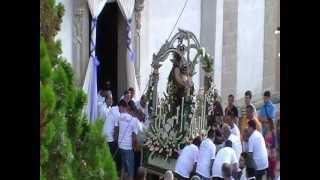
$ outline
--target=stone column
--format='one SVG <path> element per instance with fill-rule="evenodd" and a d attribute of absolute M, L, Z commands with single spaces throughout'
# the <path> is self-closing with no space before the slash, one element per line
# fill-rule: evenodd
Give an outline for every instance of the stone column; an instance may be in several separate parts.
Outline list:
<path fill-rule="evenodd" d="M 238 6 L 238 0 L 224 0 L 223 9 L 223 39 L 222 62 L 222 67 L 221 90 L 221 94 L 223 101 L 224 106 L 227 102 L 227 96 L 230 94 L 236 94 L 237 69 L 237 28 Z"/>
<path fill-rule="evenodd" d="M 89 60 L 89 18 L 90 14 L 88 6 L 86 0 L 73 0 L 73 7 L 74 5 L 73 14 L 74 15 L 73 22 L 73 47 L 72 51 L 73 55 L 73 67 L 76 73 L 75 77 L 76 83 L 77 85 L 81 87 L 83 85 L 88 64 Z"/>
<path fill-rule="evenodd" d="M 141 13 L 144 7 L 144 0 L 135 0 L 134 15 L 135 28 L 134 35 L 134 44 L 136 56 L 135 66 L 135 70 L 136 76 L 138 83 L 139 87 L 141 87 L 140 70 L 140 64 L 141 60 L 140 51 L 140 43 L 141 25 Z"/>
<path fill-rule="evenodd" d="M 277 47 L 279 42 L 278 35 L 275 34 L 276 29 L 280 22 L 280 1 L 278 0 L 266 0 L 265 3 L 265 16 L 264 39 L 264 53 L 263 76 L 263 91 L 268 90 L 272 92 L 279 91 L 280 89 L 280 73 L 279 75 L 280 69 L 280 64 L 278 54 L 278 47 Z M 261 94 L 263 93 L 262 91 Z"/>
<path fill-rule="evenodd" d="M 201 17 L 200 38 L 200 42 L 201 46 L 206 48 L 207 51 L 214 59 L 215 55 L 215 42 L 216 32 L 215 34 L 216 28 L 216 8 L 217 0 L 202 0 L 201 3 Z M 203 70 L 200 65 L 200 87 L 204 87 L 204 75 L 205 75 Z"/>

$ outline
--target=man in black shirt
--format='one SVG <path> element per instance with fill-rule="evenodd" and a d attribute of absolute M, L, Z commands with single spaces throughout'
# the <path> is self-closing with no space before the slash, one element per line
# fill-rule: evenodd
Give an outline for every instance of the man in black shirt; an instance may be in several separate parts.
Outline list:
<path fill-rule="evenodd" d="M 225 114 L 232 114 L 236 117 L 234 118 L 235 120 L 234 124 L 235 123 L 237 126 L 238 124 L 238 118 L 239 116 L 237 107 L 234 104 L 234 97 L 231 93 L 228 97 L 228 104 L 226 108 L 225 109 Z"/>

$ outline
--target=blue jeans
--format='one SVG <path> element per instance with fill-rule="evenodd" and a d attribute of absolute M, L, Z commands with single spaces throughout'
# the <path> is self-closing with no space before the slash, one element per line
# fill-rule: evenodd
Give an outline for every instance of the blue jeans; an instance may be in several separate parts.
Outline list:
<path fill-rule="evenodd" d="M 134 157 L 134 151 L 132 150 L 126 150 L 120 149 L 121 161 L 121 167 L 125 169 L 125 170 L 128 174 L 128 176 L 133 177 L 134 175 L 134 164 L 135 166 Z"/>

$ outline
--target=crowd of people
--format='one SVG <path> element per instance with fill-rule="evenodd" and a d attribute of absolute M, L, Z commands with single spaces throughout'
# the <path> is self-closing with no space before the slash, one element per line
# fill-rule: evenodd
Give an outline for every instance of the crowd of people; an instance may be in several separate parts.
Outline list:
<path fill-rule="evenodd" d="M 131 87 L 123 93 L 117 105 L 113 105 L 113 100 L 112 93 L 107 87 L 98 92 L 98 116 L 104 120 L 104 131 L 108 144 L 119 174 L 121 175 L 120 179 L 127 179 L 129 180 L 138 179 L 139 175 L 139 169 L 141 161 L 141 154 L 143 143 L 143 138 L 145 130 L 148 128 L 149 123 L 147 110 L 146 99 L 143 94 L 139 100 L 135 100 L 135 89 Z"/>
<path fill-rule="evenodd" d="M 264 103 L 258 113 L 255 107 L 251 102 L 252 96 L 252 92 L 248 91 L 245 94 L 245 109 L 240 109 L 234 105 L 234 95 L 228 95 L 228 104 L 224 111 L 218 97 L 217 91 L 214 93 L 213 106 L 209 108 L 209 114 L 207 124 L 209 129 L 206 137 L 196 137 L 191 144 L 185 146 L 179 153 L 174 172 L 169 169 L 162 178 L 169 180 L 175 177 L 178 179 L 199 179 L 203 180 L 214 179 L 235 179 L 244 180 L 255 179 L 259 180 L 266 174 L 268 179 L 276 179 L 276 174 L 277 154 L 276 148 L 279 143 L 279 132 L 277 132 L 275 126 L 277 125 L 276 116 L 276 108 L 271 101 L 271 94 L 268 90 L 264 94 Z M 106 88 L 98 92 L 98 109 L 99 117 L 105 120 L 104 130 L 109 147 L 117 168 L 120 179 L 146 179 L 145 171 L 141 166 L 141 153 L 144 142 L 144 132 L 148 129 L 149 123 L 146 98 L 143 94 L 138 101 L 136 100 L 134 88 L 129 88 L 121 97 L 118 104 L 113 106 L 113 101 L 112 92 Z"/>
<path fill-rule="evenodd" d="M 206 138 L 198 137 L 194 139 L 192 144 L 186 146 L 181 152 L 178 157 L 175 169 L 173 173 L 178 180 L 195 179 L 207 180 L 211 179 L 240 180 L 247 180 L 252 179 L 261 180 L 264 175 L 268 179 L 275 180 L 276 178 L 280 179 L 280 176 L 276 177 L 277 153 L 276 147 L 279 145 L 279 131 L 276 131 L 275 127 L 279 122 L 276 117 L 276 107 L 271 101 L 271 95 L 270 91 L 265 91 L 263 96 L 264 102 L 258 113 L 251 101 L 252 97 L 252 91 L 245 91 L 245 109 L 240 109 L 234 105 L 234 95 L 228 95 L 228 104 L 224 111 L 221 104 L 218 99 L 218 94 L 214 92 L 213 105 L 209 110 L 208 123 L 208 132 Z"/>

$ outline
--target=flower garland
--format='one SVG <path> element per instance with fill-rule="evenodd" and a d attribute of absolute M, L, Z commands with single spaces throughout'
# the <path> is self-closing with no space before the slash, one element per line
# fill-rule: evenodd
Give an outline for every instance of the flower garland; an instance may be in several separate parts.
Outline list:
<path fill-rule="evenodd" d="M 206 131 L 205 125 L 198 126 L 197 121 L 199 117 L 205 115 L 200 113 L 205 103 L 206 110 L 202 111 L 202 113 L 207 112 L 207 107 L 211 105 L 214 91 L 214 84 L 211 76 L 213 72 L 213 60 L 210 55 L 206 52 L 204 48 L 199 48 L 195 57 L 192 62 L 193 69 L 191 73 L 192 77 L 196 72 L 194 72 L 195 66 L 200 60 L 202 68 L 206 73 L 207 81 L 210 86 L 207 91 L 202 90 L 197 93 L 197 95 L 193 92 L 190 93 L 190 98 L 185 100 L 184 99 L 183 108 L 182 105 L 178 106 L 176 112 L 170 112 L 171 108 L 176 97 L 173 94 L 174 90 L 174 86 L 170 80 L 167 85 L 167 91 L 162 99 L 157 104 L 157 109 L 152 108 L 154 102 L 153 95 L 155 87 L 155 77 L 154 72 L 151 74 L 146 95 L 148 102 L 148 111 L 151 116 L 150 117 L 151 123 L 149 129 L 146 133 L 146 138 L 145 145 L 151 153 L 150 155 L 157 154 L 161 156 L 166 160 L 169 158 L 177 158 L 180 150 L 180 146 L 183 145 L 190 144 L 195 137 L 200 135 L 205 138 L 207 129 Z M 206 102 L 204 103 L 205 98 Z"/>

